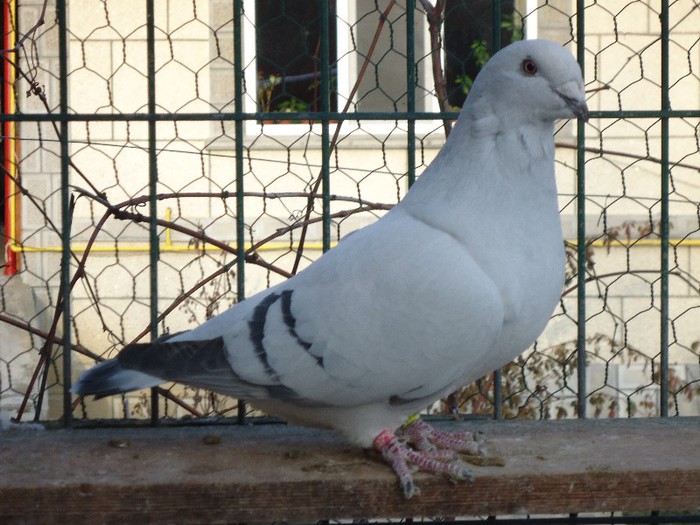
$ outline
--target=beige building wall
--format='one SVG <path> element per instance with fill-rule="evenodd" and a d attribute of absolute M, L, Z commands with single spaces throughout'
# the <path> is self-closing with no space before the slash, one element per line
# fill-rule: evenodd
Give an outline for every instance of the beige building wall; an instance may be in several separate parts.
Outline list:
<path fill-rule="evenodd" d="M 652 372 L 658 364 L 660 315 L 659 244 L 661 124 L 657 118 L 625 120 L 600 117 L 586 124 L 586 236 L 594 242 L 589 252 L 596 278 L 586 286 L 590 360 L 589 389 L 618 402 L 618 414 L 626 414 L 628 398 L 642 406 L 645 399 L 659 400 Z M 144 2 L 83 0 L 69 3 L 69 103 L 71 112 L 100 115 L 146 113 L 148 104 L 145 11 Z M 203 114 L 234 111 L 232 3 L 221 0 L 156 2 L 156 99 L 158 112 Z M 110 219 L 102 229 L 86 267 L 87 279 L 73 290 L 74 340 L 95 353 L 108 356 L 147 327 L 149 304 L 149 258 L 147 226 Z M 585 9 L 586 79 L 593 111 L 659 110 L 661 49 L 656 2 L 598 2 Z M 699 380 L 700 300 L 698 293 L 699 238 L 698 119 L 674 119 L 671 123 L 671 360 L 675 376 L 682 381 Z M 51 124 L 22 124 L 22 180 L 41 205 L 22 204 L 23 245 L 21 282 L 33 288 L 35 301 L 49 312 L 57 290 L 60 237 L 47 226 L 46 216 L 60 222 L 59 151 Z M 157 122 L 158 191 L 164 194 L 234 192 L 235 185 L 234 123 L 179 120 Z M 405 122 L 344 122 L 331 168 L 331 194 L 392 205 L 405 193 L 407 164 Z M 148 192 L 147 126 L 145 122 L 78 121 L 70 124 L 71 158 L 76 168 L 70 177 L 74 185 L 91 192 L 87 179 L 114 204 Z M 244 156 L 245 190 L 262 194 L 305 192 L 319 174 L 321 162 L 320 125 L 246 123 Z M 232 258 L 215 248 L 194 242 L 185 234 L 160 228 L 159 309 L 164 310 L 179 296 Z M 673 109 L 697 109 L 700 105 L 700 46 L 697 42 L 700 12 L 692 1 L 680 0 L 671 9 L 670 97 Z M 159 200 L 158 215 L 225 242 L 235 243 L 235 200 L 191 196 Z M 210 314 L 232 305 L 235 297 L 235 276 L 231 273 L 200 290 L 168 316 L 161 329 L 175 331 L 190 328 Z M 265 237 L 304 213 L 304 197 L 269 198 L 247 197 L 244 211 L 249 243 Z M 576 241 L 576 180 L 575 127 L 570 122 L 558 129 L 557 172 L 564 229 L 568 241 Z M 576 332 L 576 292 L 566 295 L 534 353 L 566 370 Z M 522 2 L 516 6 L 525 16 L 530 31 L 573 47 L 571 34 L 572 1 Z M 49 26 L 36 41 L 41 66 L 35 73 L 53 108 L 58 102 L 56 26 Z M 247 0 L 244 28 L 245 111 L 256 111 L 253 2 Z M 78 257 L 105 209 L 87 196 L 76 200 L 72 231 Z M 365 45 L 378 13 L 362 18 L 364 26 L 353 25 L 368 2 L 357 2 L 343 14 L 350 23 L 339 24 L 339 50 Z M 416 160 L 421 172 L 445 141 L 440 121 L 419 122 Z M 420 14 L 415 19 L 422 29 L 416 42 L 421 104 L 432 104 L 426 21 Z M 298 234 L 282 236 L 258 252 L 267 261 L 287 270 L 292 266 Z M 575 379 L 556 372 L 549 376 L 534 375 L 530 387 L 547 386 L 562 407 L 575 397 Z M 379 210 L 333 220 L 333 241 L 381 216 Z M 250 296 L 283 278 L 250 264 L 246 270 L 246 294 Z M 125 406 L 118 399 L 86 404 L 88 416 L 121 416 Z M 313 225 L 303 265 L 320 255 L 321 228 Z M 357 62 L 344 57 L 349 73 L 338 73 L 339 91 L 347 95 L 350 86 L 341 84 L 357 72 Z M 700 402 L 678 396 L 683 415 L 700 414 Z M 23 24 L 30 24 L 42 2 L 23 2 Z M 24 112 L 45 111 L 35 96 L 20 100 Z M 333 201 L 332 212 L 352 209 L 356 202 Z M 75 375 L 92 362 L 76 355 Z M 59 414 L 61 404 L 53 397 L 49 418 Z M 385 38 L 376 53 L 380 56 L 392 43 Z M 396 12 L 394 29 L 400 34 L 402 17 Z M 169 404 L 170 415 L 183 411 Z"/>

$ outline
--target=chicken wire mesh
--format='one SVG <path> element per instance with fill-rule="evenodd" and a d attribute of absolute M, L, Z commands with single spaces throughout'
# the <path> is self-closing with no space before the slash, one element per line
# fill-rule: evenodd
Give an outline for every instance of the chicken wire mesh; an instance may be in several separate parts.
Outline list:
<path fill-rule="evenodd" d="M 80 0 L 69 5 L 38 1 L 4 3 L 3 151 L 5 276 L 0 285 L 0 410 L 21 419 L 100 419 L 184 417 L 246 417 L 250 411 L 237 400 L 179 385 L 96 401 L 74 399 L 64 388 L 94 361 L 113 356 L 125 343 L 189 329 L 251 295 L 296 273 L 350 232 L 377 219 L 397 202 L 439 149 L 478 69 L 497 48 L 520 38 L 548 38 L 570 47 L 584 68 L 592 118 L 588 123 L 561 123 L 557 130 L 557 174 L 568 261 L 567 282 L 560 306 L 539 341 L 513 363 L 429 408 L 429 413 L 487 414 L 505 418 L 543 418 L 690 415 L 700 414 L 699 188 L 700 56 L 700 11 L 695 2 L 448 1 L 444 2 L 293 2 L 200 0 L 156 2 Z"/>

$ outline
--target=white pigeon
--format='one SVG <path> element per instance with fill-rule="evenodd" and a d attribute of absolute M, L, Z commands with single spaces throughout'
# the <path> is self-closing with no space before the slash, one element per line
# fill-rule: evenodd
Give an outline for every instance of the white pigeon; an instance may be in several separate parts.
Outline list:
<path fill-rule="evenodd" d="M 73 389 L 74 394 L 104 396 L 176 381 L 250 401 L 253 406 L 292 422 L 334 429 L 358 445 L 377 448 L 396 471 L 406 498 L 416 493 L 407 464 L 465 479 L 470 474 L 453 452 L 479 450 L 468 436 L 438 432 L 417 419 L 403 426 L 410 443 L 397 439 L 395 432 L 409 417 L 459 388 L 510 362 L 532 344 L 545 327 L 559 299 L 564 280 L 564 249 L 558 209 L 554 169 L 553 121 L 588 116 L 580 67 L 569 52 L 554 42 L 535 40 L 515 42 L 494 55 L 480 72 L 445 146 L 404 198 L 380 220 L 354 233 L 297 275 L 242 302 L 192 330 L 144 344 L 128 345 L 115 357 L 84 373 Z"/>

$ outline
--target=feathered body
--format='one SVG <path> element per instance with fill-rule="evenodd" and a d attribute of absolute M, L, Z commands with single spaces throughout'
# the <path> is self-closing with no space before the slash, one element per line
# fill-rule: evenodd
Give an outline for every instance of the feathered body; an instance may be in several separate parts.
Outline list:
<path fill-rule="evenodd" d="M 74 389 L 75 393 L 105 395 L 175 380 L 248 400 L 255 406 L 293 422 L 337 429 L 353 442 L 368 447 L 381 430 L 397 428 L 409 415 L 512 360 L 532 344 L 545 326 L 561 295 L 564 273 L 564 250 L 558 210 L 554 168 L 553 121 L 586 112 L 580 71 L 569 53 L 552 42 L 533 41 L 513 44 L 493 57 L 477 78 L 447 143 L 401 202 L 377 222 L 349 236 L 299 274 L 244 301 L 193 330 L 147 345 L 131 345 L 116 358 L 89 370 Z M 525 60 L 535 61 L 538 71 L 533 75 L 524 69 Z"/>

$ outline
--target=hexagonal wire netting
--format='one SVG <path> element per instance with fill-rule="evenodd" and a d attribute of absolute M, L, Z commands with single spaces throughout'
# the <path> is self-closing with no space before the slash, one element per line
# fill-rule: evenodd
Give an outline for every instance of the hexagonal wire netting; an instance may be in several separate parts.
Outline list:
<path fill-rule="evenodd" d="M 65 379 L 114 354 L 126 343 L 191 328 L 245 298 L 297 272 L 348 233 L 377 219 L 395 204 L 438 151 L 477 71 L 496 49 L 518 38 L 546 37 L 568 46 L 583 65 L 593 118 L 587 123 L 562 122 L 557 128 L 557 173 L 568 258 L 567 284 L 560 305 L 539 341 L 513 363 L 429 408 L 430 413 L 492 414 L 505 418 L 626 417 L 700 413 L 700 345 L 698 173 L 700 78 L 698 74 L 700 11 L 694 1 L 647 2 L 478 1 L 419 2 L 414 10 L 394 1 L 294 2 L 201 0 L 156 3 L 151 18 L 143 1 L 72 1 L 64 19 L 40 0 L 20 2 L 4 14 L 5 51 L 4 127 L 5 233 L 8 247 L 0 290 L 3 347 L 0 351 L 0 409 L 21 419 L 181 417 L 248 417 L 249 410 L 236 400 L 180 385 L 97 401 L 75 399 L 64 392 Z M 70 344 L 70 359 L 64 359 L 63 342 Z"/>

